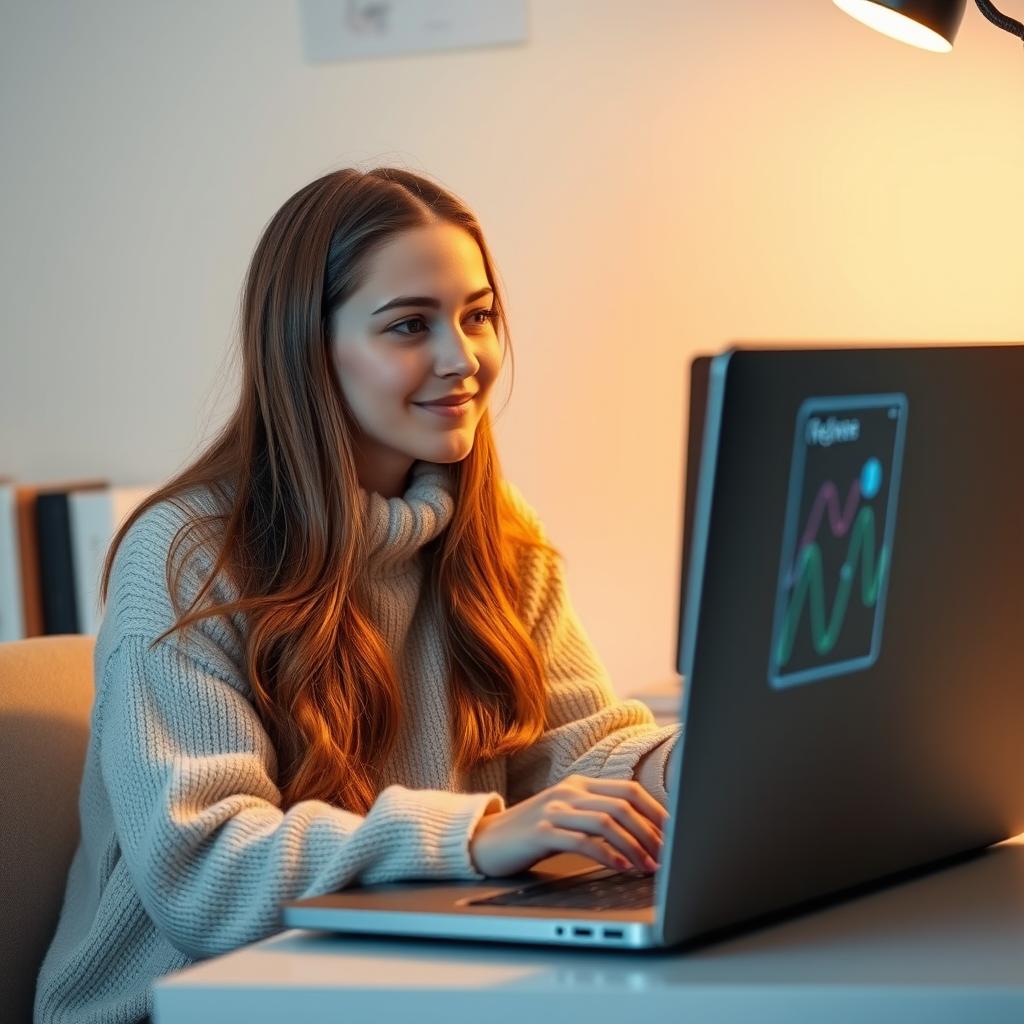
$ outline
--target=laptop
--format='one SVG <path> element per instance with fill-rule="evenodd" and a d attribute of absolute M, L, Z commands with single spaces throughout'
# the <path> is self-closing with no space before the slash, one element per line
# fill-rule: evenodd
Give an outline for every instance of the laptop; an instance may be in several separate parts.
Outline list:
<path fill-rule="evenodd" d="M 684 744 L 669 786 L 669 820 L 659 869 L 654 876 L 612 871 L 580 855 L 558 854 L 513 878 L 355 886 L 282 905 L 285 926 L 368 934 L 618 948 L 651 948 L 706 941 L 936 869 L 1024 831 L 1024 467 L 1020 455 L 1024 344 L 772 348 L 740 344 L 692 363 L 691 460 L 692 505 L 682 552 L 678 670 L 685 680 L 680 707 Z"/>

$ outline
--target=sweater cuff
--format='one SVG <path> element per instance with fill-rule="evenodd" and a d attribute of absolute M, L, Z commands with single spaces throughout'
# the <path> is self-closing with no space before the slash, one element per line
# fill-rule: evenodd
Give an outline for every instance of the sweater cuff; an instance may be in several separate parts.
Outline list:
<path fill-rule="evenodd" d="M 654 729 L 640 737 L 625 741 L 616 748 L 609 757 L 601 773 L 603 777 L 620 778 L 633 778 L 656 799 L 665 806 L 668 801 L 666 771 L 672 749 L 679 740 L 681 727 L 678 722 Z"/>
<path fill-rule="evenodd" d="M 681 737 L 678 730 L 645 757 L 636 774 L 636 780 L 664 806 L 668 801 L 668 787 L 667 772 L 672 752 Z"/>
<path fill-rule="evenodd" d="M 449 879 L 477 880 L 487 877 L 477 870 L 470 857 L 469 843 L 479 821 L 484 815 L 505 811 L 505 800 L 498 792 L 476 793 L 461 793 L 430 789 L 418 790 L 393 784 L 379 794 L 376 803 L 381 805 L 379 809 L 406 839 L 400 846 L 416 863 L 396 863 L 390 857 L 385 872 L 389 877 L 372 877 L 381 873 L 371 871 L 364 873 L 364 882 L 392 880 L 396 878 Z M 409 842 L 410 834 L 418 836 L 419 842 Z"/>

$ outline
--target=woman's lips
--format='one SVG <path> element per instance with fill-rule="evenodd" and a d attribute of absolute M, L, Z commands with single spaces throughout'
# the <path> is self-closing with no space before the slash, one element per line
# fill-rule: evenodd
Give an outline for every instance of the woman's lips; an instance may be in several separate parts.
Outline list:
<path fill-rule="evenodd" d="M 446 418 L 458 418 L 467 415 L 472 404 L 473 399 L 469 399 L 462 403 L 457 405 L 445 405 L 434 403 L 414 403 L 425 410 Z"/>

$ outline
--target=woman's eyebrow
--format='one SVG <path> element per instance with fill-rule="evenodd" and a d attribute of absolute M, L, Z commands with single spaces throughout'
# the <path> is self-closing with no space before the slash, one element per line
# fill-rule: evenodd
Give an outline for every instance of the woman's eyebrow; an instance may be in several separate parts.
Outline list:
<path fill-rule="evenodd" d="M 372 312 L 371 316 L 395 307 L 421 307 L 440 308 L 441 303 L 436 298 L 425 297 L 401 296 L 390 301 Z M 464 304 L 468 304 L 494 291 L 491 287 L 485 287 L 466 297 Z"/>

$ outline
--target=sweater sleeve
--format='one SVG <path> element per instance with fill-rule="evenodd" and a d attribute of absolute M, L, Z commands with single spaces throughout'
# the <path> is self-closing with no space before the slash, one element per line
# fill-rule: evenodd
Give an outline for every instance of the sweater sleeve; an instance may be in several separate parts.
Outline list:
<path fill-rule="evenodd" d="M 124 636 L 106 660 L 97 701 L 101 764 L 122 855 L 148 915 L 175 946 L 194 959 L 215 955 L 281 930 L 280 902 L 327 893 L 354 881 L 365 883 L 405 879 L 482 878 L 469 858 L 468 839 L 482 815 L 505 808 L 499 793 L 461 793 L 387 786 L 364 817 L 318 799 L 298 802 L 285 811 L 275 781 L 276 755 L 254 707 L 232 679 L 167 641 L 150 650 L 144 637 Z"/>
<path fill-rule="evenodd" d="M 680 725 L 658 726 L 650 709 L 638 700 L 617 700 L 607 673 L 571 603 L 560 559 L 536 550 L 524 565 L 524 615 L 531 635 L 538 648 L 547 677 L 548 690 L 545 729 L 537 743 L 508 759 L 508 799 L 512 804 L 554 784 L 572 774 L 621 779 L 636 778 L 660 803 L 667 803 L 666 771 L 672 749 L 680 735 Z M 539 518 L 514 487 L 506 483 L 515 503 L 541 537 L 547 539 Z"/>

